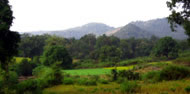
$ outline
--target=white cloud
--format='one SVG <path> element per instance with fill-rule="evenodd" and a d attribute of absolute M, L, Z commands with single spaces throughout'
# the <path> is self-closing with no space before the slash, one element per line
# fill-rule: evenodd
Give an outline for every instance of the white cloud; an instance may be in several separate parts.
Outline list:
<path fill-rule="evenodd" d="M 91 22 L 100 22 L 116 27 L 122 26 L 132 21 L 141 20 L 147 20 L 156 18 L 160 18 L 168 16 L 169 12 L 169 10 L 166 6 L 166 0 L 10 0 L 10 4 L 12 5 L 15 18 L 14 23 L 11 29 L 13 30 L 20 31 L 28 31 L 49 30 L 60 30 L 69 28 L 82 25 Z"/>

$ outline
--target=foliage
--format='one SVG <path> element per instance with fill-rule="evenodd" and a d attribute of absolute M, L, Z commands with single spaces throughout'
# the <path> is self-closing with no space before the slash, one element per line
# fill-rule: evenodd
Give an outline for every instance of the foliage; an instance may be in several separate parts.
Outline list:
<path fill-rule="evenodd" d="M 31 76 L 32 74 L 32 70 L 37 66 L 35 64 L 28 61 L 28 59 L 23 59 L 19 65 L 18 66 L 19 75 L 26 76 Z"/>
<path fill-rule="evenodd" d="M 146 72 L 143 76 L 142 74 L 142 79 L 147 82 L 150 82 L 155 83 L 153 82 L 158 82 L 160 78 L 160 75 L 159 71 L 151 71 L 147 73 Z"/>
<path fill-rule="evenodd" d="M 37 84 L 37 88 L 41 88 L 39 89 L 41 90 L 45 88 L 61 84 L 61 82 L 62 84 L 63 74 L 60 70 L 60 68 L 54 69 L 54 67 L 52 68 L 44 66 L 40 66 L 36 67 L 33 71 L 33 75 L 37 78 L 34 79 Z"/>
<path fill-rule="evenodd" d="M 63 81 L 62 79 L 63 84 L 67 85 L 74 84 L 74 80 L 73 79 L 68 77 L 64 77 Z"/>
<path fill-rule="evenodd" d="M 190 69 L 187 67 L 182 66 L 178 66 L 172 65 L 173 66 L 169 66 L 160 71 L 160 80 L 179 80 L 190 76 L 189 73 L 190 75 Z"/>
<path fill-rule="evenodd" d="M 50 66 L 57 62 L 61 62 L 60 66 L 63 68 L 67 69 L 72 67 L 72 59 L 65 48 L 62 46 L 52 46 L 50 47 L 45 51 L 43 55 L 44 61 L 43 60 L 44 65 Z"/>
<path fill-rule="evenodd" d="M 99 83 L 104 84 L 109 84 L 109 81 L 104 79 L 99 79 Z"/>
<path fill-rule="evenodd" d="M 178 57 L 178 49 L 179 51 L 178 45 L 176 41 L 170 37 L 163 37 L 165 38 L 161 38 L 156 44 L 154 48 L 152 54 L 154 55 L 152 56 L 161 57 L 165 57 L 169 59 L 172 59 Z"/>
<path fill-rule="evenodd" d="M 172 14 L 171 15 L 170 14 L 168 18 L 171 25 L 171 29 L 174 31 L 175 31 L 175 27 L 177 27 L 176 23 L 177 24 L 182 25 L 186 31 L 185 33 L 190 37 L 190 30 L 189 26 L 190 28 L 190 23 L 189 19 L 190 15 L 189 16 L 190 11 L 189 4 L 190 4 L 189 0 L 169 0 L 168 2 L 167 0 L 167 5 L 170 10 Z M 188 39 L 189 41 L 190 43 L 190 39 Z"/>
<path fill-rule="evenodd" d="M 9 66 L 12 61 L 13 57 L 18 53 L 17 49 L 18 47 L 18 43 L 20 40 L 20 35 L 16 32 L 10 30 L 11 24 L 12 26 L 13 18 L 13 13 L 11 9 L 11 7 L 8 0 L 1 0 L 0 3 L 0 68 L 5 71 L 5 75 L 3 77 L 3 82 L 4 84 L 2 89 L 6 89 L 2 91 L 0 90 L 0 93 L 9 93 L 13 91 L 9 90 L 11 88 L 8 86 L 15 83 L 13 79 L 18 77 L 14 74 L 13 73 L 9 73 Z M 12 77 L 10 77 L 10 74 L 12 74 Z M 14 83 L 9 83 L 12 82 Z"/>
<path fill-rule="evenodd" d="M 136 82 L 132 81 L 126 81 L 124 82 L 120 85 L 120 87 L 122 92 L 125 93 L 135 93 L 140 87 Z"/>
<path fill-rule="evenodd" d="M 171 66 L 168 66 L 164 68 L 160 71 L 155 71 L 149 72 L 143 75 L 143 79 L 146 81 L 158 82 L 161 81 L 166 80 L 164 81 L 175 80 L 180 80 L 186 78 L 190 76 L 189 73 L 190 75 L 190 69 L 188 67 L 173 65 L 169 65 Z"/>
<path fill-rule="evenodd" d="M 20 40 L 20 35 L 16 32 L 11 31 L 9 30 L 11 25 L 12 25 L 12 21 L 14 17 L 11 15 L 13 14 L 11 10 L 11 8 L 9 4 L 9 1 L 7 0 L 1 0 L 0 3 L 0 8 L 1 6 L 0 13 L 0 59 L 1 67 L 6 70 L 9 70 L 7 69 L 9 61 L 13 58 L 13 56 L 17 54 L 17 50 L 18 44 L 17 44 Z"/>
<path fill-rule="evenodd" d="M 118 73 L 116 69 L 112 69 L 111 72 L 112 76 L 112 80 L 115 81 L 116 81 L 118 77 Z"/>
<path fill-rule="evenodd" d="M 41 94 L 42 93 L 41 89 L 38 85 L 38 84 L 37 80 L 31 79 L 30 80 L 26 80 L 19 83 L 17 87 L 17 93 L 20 94 L 30 93 L 35 94 Z"/>
<path fill-rule="evenodd" d="M 126 78 L 128 80 L 139 80 L 140 78 L 140 74 L 138 73 L 133 72 L 129 70 L 122 70 L 118 72 L 118 76 L 121 77 Z"/>
<path fill-rule="evenodd" d="M 18 47 L 19 52 L 19 56 L 22 57 L 28 57 L 33 58 L 35 56 L 40 56 L 43 52 L 44 50 L 43 49 L 45 45 L 45 42 L 50 36 L 46 34 L 42 35 L 34 35 L 26 34 L 22 34 L 21 37 L 21 42 L 19 44 L 19 49 Z"/>
<path fill-rule="evenodd" d="M 85 78 L 81 78 L 77 80 L 77 84 L 82 85 L 90 86 L 97 85 L 97 82 L 94 80 L 89 79 Z"/>
<path fill-rule="evenodd" d="M 190 86 L 187 86 L 184 90 L 189 93 L 190 91 Z"/>

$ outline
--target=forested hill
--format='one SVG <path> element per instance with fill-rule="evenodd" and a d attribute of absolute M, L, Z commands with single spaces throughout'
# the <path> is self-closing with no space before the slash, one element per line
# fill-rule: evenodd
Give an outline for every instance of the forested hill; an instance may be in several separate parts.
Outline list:
<path fill-rule="evenodd" d="M 182 40 L 183 39 L 187 39 L 187 35 L 184 33 L 184 29 L 183 28 L 179 26 L 176 28 L 177 32 L 172 32 L 170 28 L 170 25 L 165 17 L 161 19 L 157 19 L 146 21 L 140 21 L 132 22 L 122 27 L 116 28 L 100 23 L 90 23 L 82 26 L 69 29 L 65 30 L 54 31 L 50 31 L 46 32 L 47 31 L 32 32 L 28 32 L 34 35 L 40 35 L 46 33 L 51 34 L 49 35 L 54 35 L 66 38 L 74 38 L 79 39 L 85 35 L 89 34 L 93 34 L 97 36 L 104 34 L 111 36 L 112 35 L 122 39 L 134 37 L 135 38 L 149 38 L 153 35 L 158 37 L 162 37 L 169 36 L 173 37 L 173 38 Z"/>
<path fill-rule="evenodd" d="M 150 33 L 152 32 L 148 32 L 140 28 L 133 24 L 129 24 L 125 26 L 113 34 L 115 36 L 122 39 L 131 38 L 131 37 L 138 38 L 150 38 L 153 34 Z"/>
<path fill-rule="evenodd" d="M 170 24 L 169 24 L 167 19 L 165 18 L 161 19 L 158 19 L 146 21 L 140 21 L 132 22 L 122 28 L 113 34 L 113 35 L 118 37 L 121 38 L 127 38 L 131 37 L 140 38 L 148 38 L 151 36 L 149 35 L 154 35 L 158 37 L 161 37 L 170 36 L 176 39 L 186 39 L 187 37 L 185 33 L 184 34 L 184 30 L 183 28 L 179 26 L 176 28 L 177 32 L 172 32 L 170 28 Z"/>
<path fill-rule="evenodd" d="M 67 30 L 51 31 L 46 32 L 42 31 L 36 32 L 28 32 L 34 35 L 39 35 L 47 33 L 47 34 L 54 35 L 66 38 L 74 38 L 79 39 L 83 36 L 89 34 L 93 34 L 97 36 L 99 36 L 106 33 L 106 32 L 114 30 L 116 28 L 100 23 L 90 23 L 86 24 L 82 26 L 77 27 L 68 29 Z"/>
<path fill-rule="evenodd" d="M 66 38 L 70 38 L 73 37 L 78 39 L 87 34 L 93 34 L 97 36 L 104 34 L 109 31 L 114 30 L 114 28 L 104 24 L 100 23 L 88 23 L 90 24 L 83 25 L 83 26 L 70 29 L 62 31 L 58 31 L 52 32 L 49 34 L 54 34 L 58 36 L 62 36 Z"/>

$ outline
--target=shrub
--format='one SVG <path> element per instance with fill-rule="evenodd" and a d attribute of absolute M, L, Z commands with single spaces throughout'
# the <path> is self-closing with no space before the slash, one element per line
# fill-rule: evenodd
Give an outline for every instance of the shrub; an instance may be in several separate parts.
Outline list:
<path fill-rule="evenodd" d="M 91 77 L 90 75 L 90 80 L 93 80 L 98 81 L 100 77 L 97 75 L 92 75 Z"/>
<path fill-rule="evenodd" d="M 71 78 L 64 78 L 62 82 L 63 82 L 63 84 L 67 85 L 74 84 L 74 80 Z"/>
<path fill-rule="evenodd" d="M 19 65 L 18 66 L 18 70 L 20 75 L 27 76 L 32 75 L 32 71 L 35 67 L 36 65 L 28 61 L 28 59 L 23 59 Z"/>
<path fill-rule="evenodd" d="M 17 93 L 19 94 L 23 94 L 27 92 L 28 93 L 37 94 L 41 94 L 42 92 L 40 87 L 38 87 L 38 85 L 37 80 L 31 79 L 27 80 L 24 80 L 26 81 L 20 82 L 17 86 Z"/>
<path fill-rule="evenodd" d="M 140 87 L 136 82 L 132 81 L 126 81 L 120 85 L 120 88 L 123 93 L 135 93 Z"/>
<path fill-rule="evenodd" d="M 55 70 L 51 68 L 42 66 L 38 66 L 40 67 L 36 67 L 33 71 L 33 75 L 37 77 L 38 83 L 40 83 L 39 86 L 43 88 L 46 87 L 53 86 L 54 85 L 61 84 L 62 83 L 62 79 L 63 77 L 62 73 L 59 69 Z"/>
<path fill-rule="evenodd" d="M 118 77 L 117 81 L 116 82 L 120 84 L 126 81 L 127 81 L 127 79 L 122 77 Z"/>
<path fill-rule="evenodd" d="M 179 80 L 190 76 L 190 69 L 187 67 L 181 66 L 171 65 L 166 67 L 160 71 L 157 71 L 149 72 L 143 75 L 143 79 L 146 80 L 150 81 L 151 80 L 154 82 L 166 80 L 166 81 L 171 80 Z"/>
<path fill-rule="evenodd" d="M 129 70 L 121 70 L 123 71 L 119 71 L 118 74 L 119 77 L 123 77 L 129 80 L 139 80 L 140 78 L 139 73 L 136 73 Z"/>
<path fill-rule="evenodd" d="M 158 71 L 152 71 L 150 72 L 149 72 L 143 75 L 142 78 L 143 80 L 151 82 L 155 82 L 159 81 L 160 76 L 159 78 L 160 74 L 160 72 Z"/>
<path fill-rule="evenodd" d="M 82 85 L 90 86 L 93 85 L 97 85 L 96 81 L 94 80 L 90 80 L 86 78 L 81 78 L 77 80 L 77 84 Z"/>
<path fill-rule="evenodd" d="M 115 81 L 116 81 L 118 77 L 118 73 L 116 69 L 112 69 L 111 72 L 112 76 L 112 80 Z"/>
<path fill-rule="evenodd" d="M 172 66 L 168 66 L 161 70 L 160 73 L 160 77 L 159 75 L 160 79 L 161 80 L 177 80 L 185 78 L 190 76 L 190 71 L 188 67 L 180 66 L 170 65 Z"/>
<path fill-rule="evenodd" d="M 184 90 L 189 93 L 190 91 L 190 86 L 187 86 Z"/>
<path fill-rule="evenodd" d="M 100 79 L 99 82 L 99 83 L 104 84 L 108 84 L 109 82 L 108 81 L 104 79 Z"/>

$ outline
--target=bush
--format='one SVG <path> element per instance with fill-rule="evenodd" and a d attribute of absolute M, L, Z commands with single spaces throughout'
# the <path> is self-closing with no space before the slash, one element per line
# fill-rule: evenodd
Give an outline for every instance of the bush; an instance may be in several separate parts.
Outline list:
<path fill-rule="evenodd" d="M 112 69 L 111 72 L 112 76 L 112 80 L 115 81 L 116 81 L 118 77 L 118 73 L 116 69 Z"/>
<path fill-rule="evenodd" d="M 24 80 L 26 81 L 20 82 L 17 86 L 17 93 L 19 94 L 23 94 L 27 92 L 28 93 L 37 94 L 41 94 L 42 93 L 41 89 L 42 90 L 38 85 L 38 84 L 37 80 L 31 79 L 27 80 Z"/>
<path fill-rule="evenodd" d="M 104 84 L 108 84 L 109 82 L 108 81 L 104 79 L 100 79 L 99 82 L 99 83 Z"/>
<path fill-rule="evenodd" d="M 64 83 L 62 84 L 69 85 L 74 84 L 74 80 L 71 78 L 64 78 L 62 82 Z"/>
<path fill-rule="evenodd" d="M 149 72 L 143 75 L 142 78 L 144 81 L 155 82 L 159 81 L 160 76 L 159 78 L 160 74 L 160 72 L 158 71 L 152 71 L 150 72 Z"/>
<path fill-rule="evenodd" d="M 77 84 L 82 85 L 90 86 L 97 85 L 96 81 L 94 80 L 90 80 L 86 78 L 81 78 L 77 80 Z"/>
<path fill-rule="evenodd" d="M 188 67 L 180 66 L 175 66 L 174 65 L 166 67 L 160 71 L 160 77 L 159 75 L 160 79 L 161 80 L 177 80 L 185 78 L 190 76 L 190 69 Z"/>
<path fill-rule="evenodd" d="M 48 87 L 59 84 L 63 83 L 62 82 L 63 76 L 61 71 L 58 69 L 59 70 L 55 70 L 51 68 L 43 66 L 38 66 L 40 67 L 36 67 L 33 71 L 33 75 L 37 77 L 38 83 L 41 83 L 39 85 L 41 88 Z"/>
<path fill-rule="evenodd" d="M 132 81 L 126 81 L 124 82 L 120 85 L 121 92 L 122 91 L 124 93 L 133 93 L 137 92 L 138 89 L 139 91 L 140 87 L 136 82 Z"/>
<path fill-rule="evenodd" d="M 187 86 L 184 90 L 189 93 L 190 91 L 190 86 Z"/>
<path fill-rule="evenodd" d="M 18 70 L 20 75 L 24 76 L 28 76 L 32 75 L 32 71 L 35 67 L 36 65 L 28 61 L 28 59 L 23 59 L 19 65 L 18 66 Z"/>
<path fill-rule="evenodd" d="M 119 77 L 116 82 L 120 84 L 126 81 L 127 81 L 127 79 L 122 77 Z"/>
<path fill-rule="evenodd" d="M 190 76 L 190 69 L 187 67 L 181 66 L 171 65 L 166 67 L 160 71 L 155 71 L 149 72 L 143 75 L 143 79 L 147 81 L 148 79 L 148 81 L 153 80 L 151 81 L 156 82 L 166 80 L 166 81 L 171 80 L 179 80 Z"/>
<path fill-rule="evenodd" d="M 121 77 L 123 77 L 129 80 L 139 80 L 140 78 L 139 73 L 136 73 L 129 70 L 122 70 L 118 72 L 118 76 Z"/>

